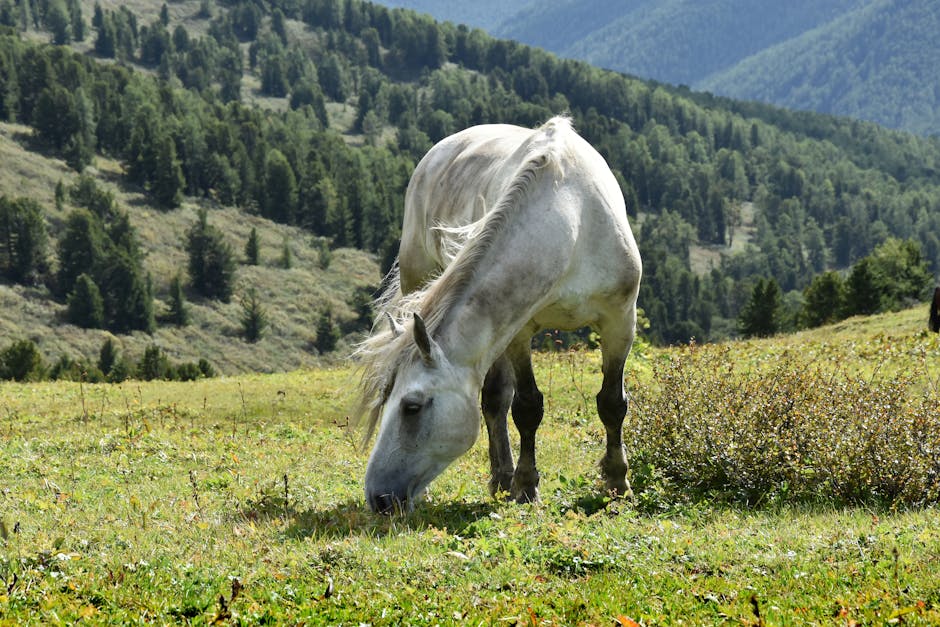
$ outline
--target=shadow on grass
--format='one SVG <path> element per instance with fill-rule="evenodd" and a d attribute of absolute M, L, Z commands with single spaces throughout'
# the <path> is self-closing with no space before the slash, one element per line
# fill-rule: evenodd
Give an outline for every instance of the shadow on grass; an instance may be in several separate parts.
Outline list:
<path fill-rule="evenodd" d="M 298 509 L 281 497 L 269 495 L 250 503 L 240 511 L 249 520 L 272 520 L 279 519 L 287 521 L 286 535 L 291 538 L 300 539 L 311 537 L 332 539 L 359 535 L 381 536 L 406 530 L 420 530 L 432 528 L 462 529 L 474 521 L 487 517 L 496 510 L 498 504 L 492 501 L 474 502 L 461 501 L 425 502 L 418 504 L 413 512 L 394 515 L 383 515 L 372 512 L 362 500 L 349 500 L 322 508 Z"/>

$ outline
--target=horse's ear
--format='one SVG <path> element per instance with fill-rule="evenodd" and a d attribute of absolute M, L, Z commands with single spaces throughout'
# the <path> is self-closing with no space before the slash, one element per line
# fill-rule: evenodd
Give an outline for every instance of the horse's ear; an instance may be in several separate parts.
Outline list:
<path fill-rule="evenodd" d="M 397 338 L 397 337 L 401 336 L 404 331 L 404 329 L 401 324 L 398 323 L 390 313 L 386 312 L 386 316 L 388 320 L 393 337 Z"/>
<path fill-rule="evenodd" d="M 420 351 L 425 362 L 429 364 L 433 362 L 432 351 L 433 340 L 429 336 L 425 323 L 418 313 L 414 313 L 414 335 L 415 341 Z"/>

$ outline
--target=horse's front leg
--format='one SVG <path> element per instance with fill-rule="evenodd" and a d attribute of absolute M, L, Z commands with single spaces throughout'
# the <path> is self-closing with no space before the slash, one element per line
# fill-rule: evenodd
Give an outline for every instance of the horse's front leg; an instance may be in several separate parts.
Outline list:
<path fill-rule="evenodd" d="M 483 384 L 481 404 L 488 435 L 491 476 L 489 483 L 489 490 L 492 496 L 510 492 L 514 469 L 513 459 L 507 426 L 507 420 L 514 393 L 512 366 L 508 358 L 502 355 L 488 371 Z"/>
<path fill-rule="evenodd" d="M 540 476 L 536 466 L 535 451 L 535 436 L 543 416 L 543 397 L 537 386 L 532 367 L 530 350 L 527 339 L 523 344 L 517 342 L 511 356 L 516 382 L 515 396 L 512 405 L 512 416 L 520 436 L 520 453 L 512 481 L 511 497 L 519 503 L 538 501 L 538 488 Z"/>
<path fill-rule="evenodd" d="M 623 385 L 623 371 L 626 358 L 632 346 L 635 332 L 635 308 L 631 308 L 625 320 L 601 329 L 603 383 L 600 391 L 596 397 L 597 410 L 606 431 L 606 452 L 600 464 L 607 491 L 613 494 L 632 498 L 632 491 L 627 477 L 628 465 L 623 445 L 622 429 L 628 405 Z"/>

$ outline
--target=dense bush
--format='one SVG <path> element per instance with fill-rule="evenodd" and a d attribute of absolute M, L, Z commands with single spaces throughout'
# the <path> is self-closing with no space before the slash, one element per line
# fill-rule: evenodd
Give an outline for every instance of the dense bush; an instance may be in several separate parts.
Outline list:
<path fill-rule="evenodd" d="M 37 381 L 45 378 L 45 370 L 39 350 L 35 343 L 30 340 L 20 340 L 12 343 L 0 353 L 0 380 L 31 381 Z"/>
<path fill-rule="evenodd" d="M 723 348 L 691 348 L 656 371 L 658 389 L 636 398 L 635 426 L 626 433 L 642 465 L 683 486 L 727 495 L 750 504 L 778 500 L 833 500 L 844 503 L 875 502 L 918 504 L 940 501 L 940 398 L 934 393 L 919 392 L 905 376 L 867 379 L 852 373 L 824 371 L 786 355 L 766 373 L 742 372 Z"/>

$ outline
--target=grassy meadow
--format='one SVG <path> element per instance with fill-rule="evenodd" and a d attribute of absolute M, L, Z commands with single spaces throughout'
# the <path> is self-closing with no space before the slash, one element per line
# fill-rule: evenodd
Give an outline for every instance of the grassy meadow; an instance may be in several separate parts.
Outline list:
<path fill-rule="evenodd" d="M 485 432 L 475 447 L 432 484 L 428 500 L 407 516 L 386 517 L 370 514 L 361 494 L 366 455 L 345 423 L 355 378 L 348 368 L 327 368 L 176 383 L 85 385 L 74 383 L 0 383 L 0 623 L 374 624 L 596 625 L 711 624 L 937 624 L 940 620 L 940 512 L 937 508 L 940 461 L 940 412 L 936 411 L 940 337 L 923 332 L 923 312 L 919 309 L 768 340 L 664 350 L 640 345 L 628 362 L 627 383 L 633 400 L 627 428 L 635 499 L 611 501 L 598 492 L 603 431 L 592 404 L 600 380 L 598 352 L 539 353 L 535 362 L 547 409 L 538 444 L 542 502 L 521 507 L 488 498 Z"/>

